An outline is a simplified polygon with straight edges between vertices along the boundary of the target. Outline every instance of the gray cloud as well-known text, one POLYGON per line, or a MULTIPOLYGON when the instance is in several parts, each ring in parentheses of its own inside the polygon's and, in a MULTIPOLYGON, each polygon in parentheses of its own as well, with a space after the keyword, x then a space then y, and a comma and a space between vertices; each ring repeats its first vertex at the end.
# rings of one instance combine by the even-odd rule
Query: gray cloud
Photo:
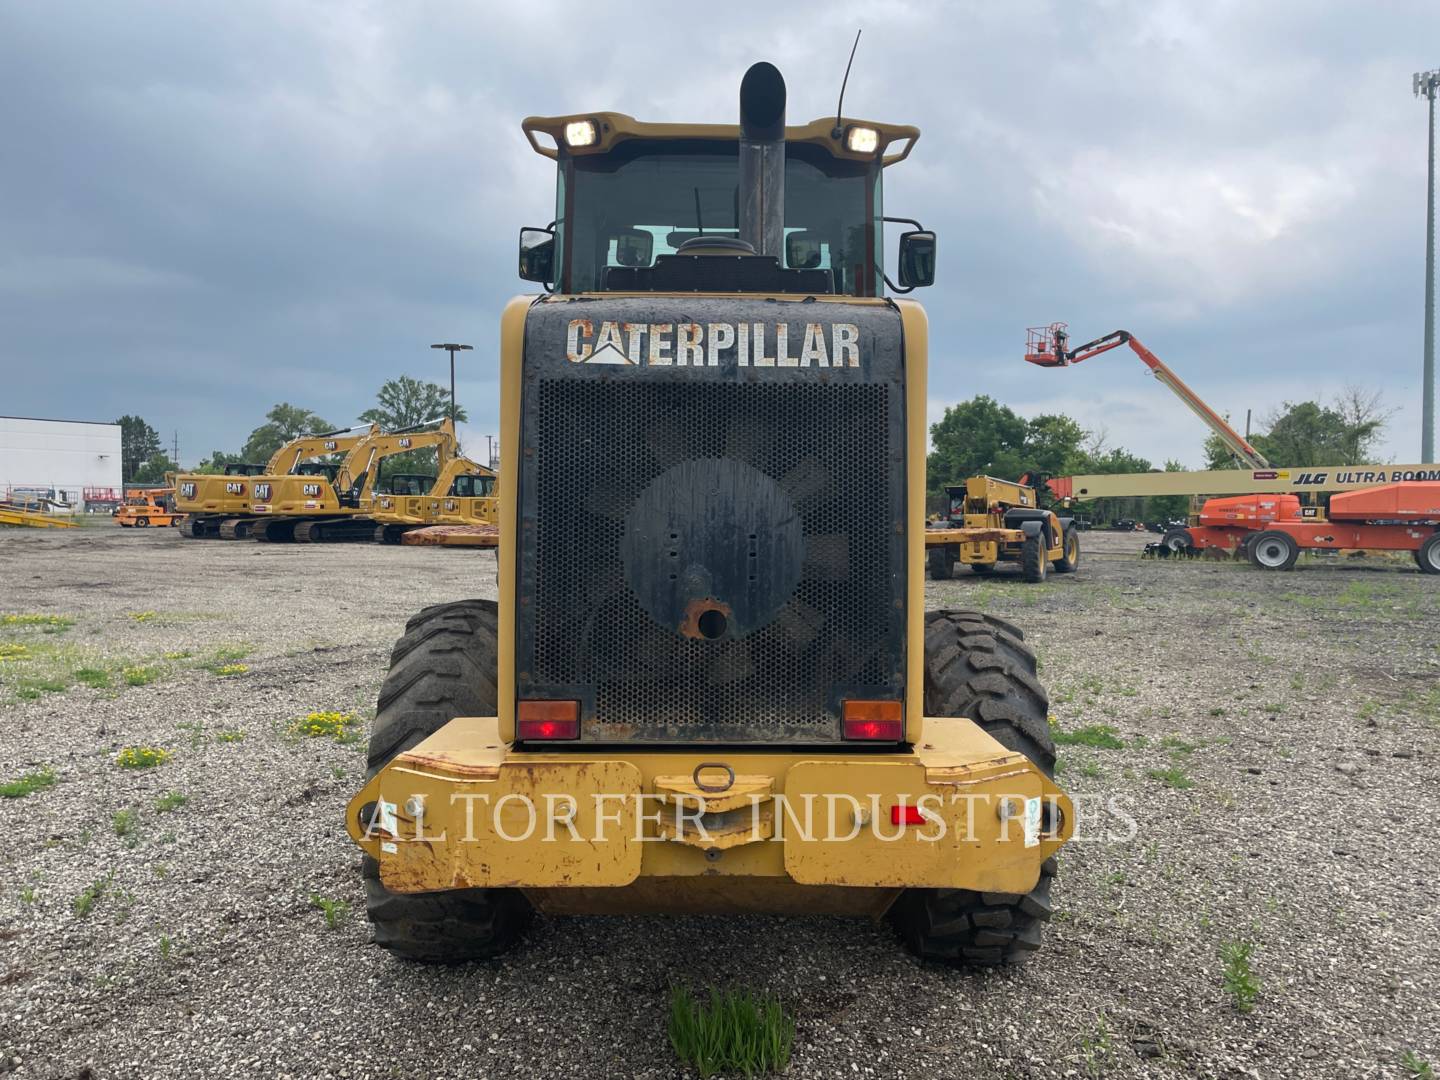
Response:
POLYGON ((1364 382, 1401 407, 1387 452, 1408 461, 1417 453, 1423 256, 1424 109, 1407 90, 1410 72, 1437 63, 1418 43, 1440 41, 1440 10, 1421 2, 1359 7, 1341 2, 901 4, 844 4, 805 9, 744 1, 698 11, 682 5, 171 5, 5 5, 0 19, 0 358, 5 412, 96 419, 137 411, 180 438, 185 458, 237 445, 276 399, 307 405, 338 423, 352 420, 384 379, 403 372, 444 380, 443 356, 426 347, 443 336, 475 342, 459 383, 475 432, 496 430, 496 320, 505 298, 524 289, 513 273, 515 229, 552 217, 553 175, 518 132, 523 115, 611 108, 652 119, 729 120, 745 65, 767 57, 787 73, 795 121, 831 111, 853 28, 866 26, 845 111, 920 124, 925 133, 913 157, 887 176, 887 210, 920 218, 941 233, 941 283, 924 297, 933 322, 932 408, 986 391, 1028 413, 1061 408, 1148 457, 1197 463, 1203 429, 1129 357, 1113 353, 1073 371, 1045 372, 1020 362, 1025 326, 1062 317, 1083 337, 1123 326, 1134 330, 1218 407, 1240 415, 1364 382))

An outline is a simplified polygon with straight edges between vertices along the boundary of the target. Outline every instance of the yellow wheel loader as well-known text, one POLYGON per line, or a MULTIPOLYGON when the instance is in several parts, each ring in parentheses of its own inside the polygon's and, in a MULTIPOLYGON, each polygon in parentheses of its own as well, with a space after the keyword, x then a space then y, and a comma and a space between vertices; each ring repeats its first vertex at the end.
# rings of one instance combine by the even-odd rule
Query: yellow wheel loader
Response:
POLYGON ((950 504, 948 516, 930 523, 924 536, 931 579, 950 580, 956 564, 968 565, 974 574, 990 574, 998 562, 1016 563, 1025 582, 1042 583, 1052 567, 1057 573, 1074 573, 1080 561, 1079 531, 1073 518, 1038 507, 1035 487, 980 475, 946 488, 950 504))
POLYGON ((475 499, 477 489, 488 493, 493 490, 495 475, 492 470, 464 457, 455 457, 435 476, 392 476, 374 496, 370 515, 377 524, 374 531, 375 541, 398 545, 408 530, 436 524, 466 524, 493 523, 497 514, 495 498, 475 499))
POLYGON ((545 292, 512 300, 500 321, 502 459, 515 464, 500 492, 499 600, 456 600, 415 614, 395 648, 369 741, 368 780, 347 806, 346 827, 360 849, 375 941, 402 957, 447 962, 499 954, 518 938, 532 913, 830 913, 889 920, 916 954, 950 964, 998 965, 1023 960, 1039 948, 1058 850, 1075 829, 1072 802, 1053 782, 1054 751, 1033 652, 1013 624, 975 612, 923 610, 927 320, 920 305, 892 295, 933 282, 936 237, 912 221, 900 240, 896 285, 883 269, 882 177, 918 139, 917 128, 834 117, 786 127, 784 79, 763 62, 743 77, 739 125, 648 124, 608 112, 526 119, 525 135, 558 168, 556 223, 520 232, 519 272, 545 292))
POLYGON ((327 482, 334 481, 335 467, 315 459, 349 452, 367 439, 379 434, 379 425, 373 424, 364 429, 345 429, 314 435, 303 435, 282 445, 265 464, 229 463, 220 474, 180 474, 173 478, 176 510, 187 515, 180 525, 180 531, 188 538, 247 539, 257 516, 252 510, 257 484, 273 482, 279 477, 291 474, 308 478, 305 483, 316 483, 317 477, 327 482))

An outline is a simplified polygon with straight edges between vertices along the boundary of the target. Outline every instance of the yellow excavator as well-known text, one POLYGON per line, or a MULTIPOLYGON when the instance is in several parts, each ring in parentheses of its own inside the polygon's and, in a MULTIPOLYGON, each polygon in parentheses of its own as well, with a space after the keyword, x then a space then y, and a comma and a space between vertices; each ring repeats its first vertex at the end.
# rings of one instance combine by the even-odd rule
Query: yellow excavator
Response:
POLYGON ((366 440, 381 433, 378 423, 361 428, 342 429, 325 433, 301 436, 286 443, 272 454, 267 464, 231 463, 219 474, 180 474, 174 477, 176 510, 187 515, 180 525, 180 533, 189 538, 247 539, 256 516, 251 510, 256 485, 288 474, 333 481, 337 471, 334 465, 313 459, 349 452, 366 440))
POLYGON ((434 421, 399 431, 373 434, 359 441, 346 456, 333 478, 292 475, 256 478, 250 510, 257 519, 251 528, 255 539, 268 542, 327 542, 372 540, 377 526, 373 516, 382 460, 408 451, 435 448, 439 473, 444 473, 455 456, 456 444, 453 424, 447 417, 436 426, 434 421))
POLYGON ((493 471, 467 458, 456 456, 435 477, 398 474, 390 477, 375 494, 370 515, 377 523, 373 537, 378 543, 398 544, 408 530, 436 524, 464 524, 495 523, 497 501, 493 495, 495 476, 493 471), (475 497, 475 491, 484 491, 487 497, 475 497))

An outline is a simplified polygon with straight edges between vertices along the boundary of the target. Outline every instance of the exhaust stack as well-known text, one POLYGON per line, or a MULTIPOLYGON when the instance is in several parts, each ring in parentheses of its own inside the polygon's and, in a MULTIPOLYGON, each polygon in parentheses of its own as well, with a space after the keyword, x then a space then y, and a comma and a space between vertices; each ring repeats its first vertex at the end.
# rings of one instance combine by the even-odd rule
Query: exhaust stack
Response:
POLYGON ((752 245, 757 253, 776 257, 783 265, 786 86, 780 71, 767 61, 753 64, 743 78, 740 91, 739 198, 739 237, 752 245))

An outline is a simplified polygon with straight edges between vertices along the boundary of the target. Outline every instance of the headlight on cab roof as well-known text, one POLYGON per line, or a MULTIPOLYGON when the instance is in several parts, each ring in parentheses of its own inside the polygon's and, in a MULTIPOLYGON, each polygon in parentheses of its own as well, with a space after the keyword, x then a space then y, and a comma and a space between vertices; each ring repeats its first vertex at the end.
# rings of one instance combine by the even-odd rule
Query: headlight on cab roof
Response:
POLYGON ((565 143, 570 147, 583 147, 593 145, 597 140, 597 127, 594 121, 588 120, 573 121, 566 124, 564 131, 565 143))
POLYGON ((852 126, 848 131, 846 137, 847 148, 852 152, 865 154, 874 153, 878 147, 879 141, 879 132, 875 129, 862 126, 852 126))

